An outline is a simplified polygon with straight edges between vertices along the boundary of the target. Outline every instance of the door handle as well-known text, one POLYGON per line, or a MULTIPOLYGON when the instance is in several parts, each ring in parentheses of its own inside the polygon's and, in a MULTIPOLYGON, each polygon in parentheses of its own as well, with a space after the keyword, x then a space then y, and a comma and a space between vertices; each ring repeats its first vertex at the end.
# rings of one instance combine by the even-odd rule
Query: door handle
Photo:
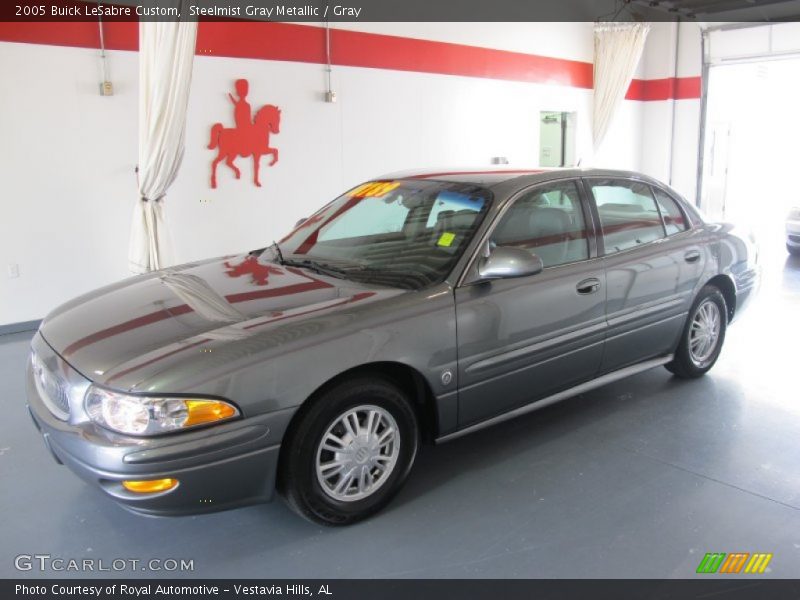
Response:
POLYGON ((694 250, 687 252, 684 256, 684 260, 688 263, 692 263, 696 262, 700 259, 701 255, 699 251, 694 250))
POLYGON ((589 278, 580 282, 576 285, 576 289, 578 294, 585 295, 591 294, 597 291, 600 287, 600 280, 596 278, 589 278))

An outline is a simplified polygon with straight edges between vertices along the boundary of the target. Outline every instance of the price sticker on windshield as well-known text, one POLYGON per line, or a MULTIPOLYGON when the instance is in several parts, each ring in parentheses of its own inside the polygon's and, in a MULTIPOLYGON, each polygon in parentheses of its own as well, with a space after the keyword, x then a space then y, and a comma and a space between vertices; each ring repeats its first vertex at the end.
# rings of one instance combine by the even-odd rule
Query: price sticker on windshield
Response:
POLYGON ((378 181, 374 181, 372 182, 368 182, 358 186, 351 191, 349 195, 352 198, 368 198, 366 197, 378 198, 382 197, 400 186, 400 182, 378 181))
POLYGON ((454 233, 449 232, 445 232, 441 234, 441 235, 437 243, 438 246, 447 247, 451 246, 456 236, 454 233))

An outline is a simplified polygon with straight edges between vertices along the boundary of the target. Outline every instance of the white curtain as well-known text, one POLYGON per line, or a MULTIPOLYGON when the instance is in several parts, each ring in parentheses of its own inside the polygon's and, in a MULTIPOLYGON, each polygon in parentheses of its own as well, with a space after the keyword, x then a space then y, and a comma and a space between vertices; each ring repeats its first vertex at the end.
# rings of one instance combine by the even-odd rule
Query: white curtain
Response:
POLYGON ((129 251, 129 270, 135 274, 159 269, 171 264, 173 259, 166 218, 164 200, 165 193, 175 178, 183 157, 186 117, 197 31, 197 22, 139 22, 139 139, 138 172, 139 198, 134 208, 129 251))
POLYGON ((595 154, 601 145, 614 115, 624 98, 642 54, 650 25, 646 23, 601 23, 594 26, 594 86, 593 109, 593 142, 595 154))

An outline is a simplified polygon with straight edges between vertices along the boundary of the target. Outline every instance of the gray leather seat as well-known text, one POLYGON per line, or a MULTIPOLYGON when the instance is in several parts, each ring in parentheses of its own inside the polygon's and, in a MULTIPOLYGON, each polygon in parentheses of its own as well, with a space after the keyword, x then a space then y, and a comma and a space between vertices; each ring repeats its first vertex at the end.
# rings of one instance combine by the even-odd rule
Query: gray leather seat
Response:
POLYGON ((545 266, 561 264, 569 261, 572 224, 568 213, 562 209, 550 207, 536 207, 531 211, 530 222, 531 237, 536 245, 530 249, 541 258, 545 266))
POLYGON ((493 243, 503 246, 507 245, 525 248, 538 255, 546 266, 556 265, 584 258, 585 243, 573 224, 568 212, 557 207, 539 206, 532 203, 519 203, 511 208, 493 236, 493 243))

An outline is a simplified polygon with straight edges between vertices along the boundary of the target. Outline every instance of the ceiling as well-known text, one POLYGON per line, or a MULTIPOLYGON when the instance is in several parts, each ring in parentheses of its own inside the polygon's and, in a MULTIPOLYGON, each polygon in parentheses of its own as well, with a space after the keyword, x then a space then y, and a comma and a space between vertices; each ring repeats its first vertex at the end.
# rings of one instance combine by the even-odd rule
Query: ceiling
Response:
POLYGON ((637 7, 646 8, 660 13, 664 13, 687 20, 723 22, 744 21, 781 21, 800 20, 800 0, 628 0, 631 9, 635 11, 637 7))

